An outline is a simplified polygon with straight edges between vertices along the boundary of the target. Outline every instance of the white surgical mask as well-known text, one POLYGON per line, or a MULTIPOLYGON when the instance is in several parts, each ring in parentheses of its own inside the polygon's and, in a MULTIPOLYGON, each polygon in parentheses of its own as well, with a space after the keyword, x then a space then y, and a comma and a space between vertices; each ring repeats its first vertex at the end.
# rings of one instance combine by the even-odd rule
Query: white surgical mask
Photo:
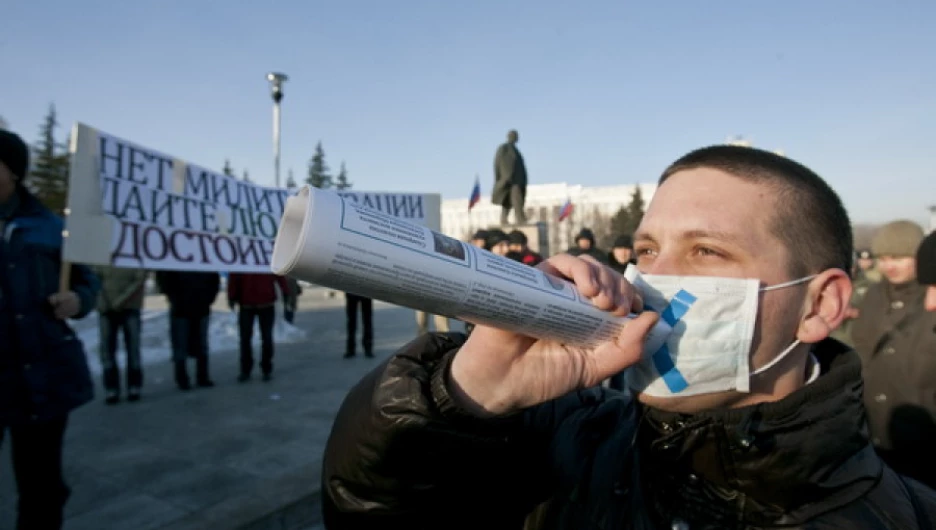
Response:
POLYGON ((798 339, 766 365, 755 371, 750 370, 750 355, 758 311, 759 293, 805 283, 816 276, 810 276, 760 289, 760 280, 693 276, 643 275, 631 264, 623 275, 642 294, 645 308, 660 313, 660 323, 653 331, 668 333, 662 344, 655 340, 649 342, 642 361, 626 370, 628 385, 635 390, 654 397, 688 396, 733 390, 740 392, 750 392, 750 377, 774 367, 799 344, 798 339))

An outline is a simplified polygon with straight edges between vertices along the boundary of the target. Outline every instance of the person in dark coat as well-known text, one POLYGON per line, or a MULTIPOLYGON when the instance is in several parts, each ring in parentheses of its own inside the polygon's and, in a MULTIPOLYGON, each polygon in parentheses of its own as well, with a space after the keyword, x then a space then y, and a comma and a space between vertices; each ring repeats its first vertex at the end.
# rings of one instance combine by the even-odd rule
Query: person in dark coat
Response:
POLYGON ((499 256, 506 256, 509 252, 510 239, 507 233, 498 229, 496 229, 487 231, 487 237, 484 248, 489 251, 499 256))
POLYGON ((927 311, 936 312, 936 232, 932 232, 926 236, 918 249, 916 257, 916 266, 918 282, 926 287, 926 293, 924 299, 924 307, 927 311))
MULTIPOLYGON (((12 132, 0 130, 0 283, 0 444, 8 432, 12 443, 13 470, 18 488, 18 529, 58 529, 62 526, 63 508, 71 492, 62 475, 63 440, 70 412, 93 398, 93 387, 82 343, 67 323, 67 319, 81 319, 94 309, 99 288, 98 280, 87 267, 71 264, 69 291, 59 292, 61 261, 63 220, 44 206, 24 185, 29 165, 29 151, 22 139, 12 132)), ((0 465, 0 473, 10 469, 0 465)))
POLYGON ((294 323, 295 314, 298 308, 298 301, 302 294, 302 288, 297 279, 290 277, 286 277, 287 287, 287 291, 284 297, 284 320, 290 324, 294 323))
POLYGON ((346 292, 346 350, 343 358, 353 358, 356 354, 357 311, 360 306, 363 327, 362 336, 362 343, 366 357, 373 357, 373 343, 374 339, 373 324, 373 299, 346 292))
POLYGON ((534 267, 543 261, 543 257, 539 254, 531 250, 528 245, 528 237, 521 231, 515 230, 508 234, 509 240, 509 251, 507 255, 509 258, 534 267))
POLYGON ((872 440, 882 458, 897 471, 936 488, 936 461, 931 454, 936 443, 936 327, 936 313, 926 311, 925 302, 928 288, 917 280, 915 257, 924 236, 922 228, 912 221, 901 220, 889 223, 878 230, 872 241, 872 249, 883 279, 869 288, 858 308, 858 315, 851 328, 851 337, 864 365, 865 405, 867 409, 872 440))
POLYGON ((492 203, 502 207, 501 220, 501 225, 505 227, 508 223, 509 213, 513 208, 516 224, 526 224, 525 207, 525 202, 527 183, 527 174, 523 158, 516 146, 519 138, 516 130, 510 130, 507 135, 507 142, 499 146, 496 152, 494 164, 495 181, 492 194, 492 203))
POLYGON ((608 254, 597 247, 596 238, 593 231, 588 228, 582 228, 575 237, 575 245, 566 251, 566 253, 575 256, 581 256, 585 255, 590 256, 601 263, 608 264, 608 254))
POLYGON ((196 360, 196 383, 198 387, 209 388, 215 386, 209 375, 209 357, 208 331, 211 308, 220 290, 220 275, 216 272, 190 271, 159 271, 156 276, 159 289, 168 298, 170 318, 170 331, 173 354, 175 380, 180 390, 186 391, 192 389, 187 367, 187 359, 193 356, 196 360))
POLYGON ((260 365, 263 380, 268 381, 272 378, 274 347, 273 329, 275 321, 275 306, 278 286, 281 294, 287 294, 289 288, 286 278, 269 273, 229 273, 227 285, 227 294, 229 307, 238 312, 239 343, 240 349, 240 367, 239 382, 249 381, 254 365, 252 341, 255 320, 259 323, 261 342, 261 356, 260 365))
POLYGON ((607 257, 609 266, 616 271, 623 274, 629 265, 637 263, 633 248, 633 238, 629 235, 620 235, 615 240, 612 248, 607 257))
POLYGON ((851 292, 852 228, 842 201, 816 173, 788 158, 755 148, 719 144, 688 153, 666 169, 634 239, 644 277, 694 289, 701 304, 683 315, 687 327, 668 341, 693 363, 665 353, 644 356, 645 339, 661 318, 671 319, 673 312, 645 310, 637 288, 604 264, 562 253, 540 266, 566 277, 599 309, 616 314, 640 313, 615 336, 590 349, 479 325, 468 339, 456 334, 422 335, 360 380, 341 405, 326 445, 321 481, 324 526, 330 530, 384 527, 511 530, 818 529, 904 530, 931 529, 936 521, 936 491, 896 473, 877 456, 868 435, 859 356, 828 335, 844 318, 851 292), (743 283, 766 290, 747 295, 758 303, 729 317, 718 289, 743 283), (632 366, 627 393, 599 386, 608 376, 632 366), (714 334, 723 341, 724 356, 703 339, 714 334), (743 341, 740 349, 731 346, 731 337, 743 341), (716 392, 696 382, 715 383, 716 392))

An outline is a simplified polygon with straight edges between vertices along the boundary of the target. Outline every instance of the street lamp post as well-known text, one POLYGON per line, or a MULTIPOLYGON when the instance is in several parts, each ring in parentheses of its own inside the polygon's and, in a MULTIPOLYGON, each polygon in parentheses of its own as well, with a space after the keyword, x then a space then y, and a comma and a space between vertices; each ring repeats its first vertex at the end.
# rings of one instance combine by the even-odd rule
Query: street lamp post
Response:
POLYGON ((270 83, 271 87, 271 93, 274 104, 273 113, 273 129, 274 151, 274 170, 275 186, 280 189, 280 142, 281 120, 281 110, 280 103, 283 97, 283 83, 288 80, 286 74, 275 72, 267 73, 267 79, 270 83))

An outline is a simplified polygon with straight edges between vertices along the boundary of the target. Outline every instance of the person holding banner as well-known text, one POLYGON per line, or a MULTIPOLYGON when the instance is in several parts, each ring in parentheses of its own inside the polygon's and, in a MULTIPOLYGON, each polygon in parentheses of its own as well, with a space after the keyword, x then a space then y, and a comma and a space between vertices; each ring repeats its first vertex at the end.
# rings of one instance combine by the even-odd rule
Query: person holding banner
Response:
POLYGON ((100 333, 99 346, 105 392, 105 402, 111 405, 119 403, 121 393, 120 374, 117 359, 118 340, 122 332, 126 355, 126 385, 128 401, 138 401, 141 397, 143 378, 141 355, 141 311, 143 304, 147 271, 139 268, 123 268, 100 266, 93 268, 101 283, 101 290, 98 299, 98 308, 100 333))
POLYGON ((96 278, 87 267, 62 262, 60 256, 63 239, 63 221, 30 193, 24 183, 28 173, 29 148, 17 134, 0 129, 0 272, 0 434, 0 444, 9 431, 12 444, 13 468, 19 493, 17 529, 58 529, 62 526, 63 508, 71 492, 62 477, 62 452, 64 435, 70 412, 93 398, 93 387, 83 346, 65 320, 83 318, 94 309, 99 286, 96 278))
POLYGON ((187 391, 191 389, 187 366, 187 357, 194 357, 196 361, 196 383, 198 387, 209 388, 215 385, 209 376, 208 341, 208 331, 211 308, 220 290, 220 275, 216 272, 192 271, 159 271, 156 275, 157 283, 161 292, 166 296, 170 307, 170 332, 173 355, 175 380, 180 390, 187 391))
POLYGON ((255 320, 259 322, 261 341, 261 355, 260 366, 264 382, 272 378, 274 347, 273 332, 278 286, 285 303, 289 288, 286 278, 272 274, 230 273, 227 284, 227 293, 229 308, 237 311, 240 345, 240 369, 239 382, 249 381, 254 366, 252 340, 255 320))

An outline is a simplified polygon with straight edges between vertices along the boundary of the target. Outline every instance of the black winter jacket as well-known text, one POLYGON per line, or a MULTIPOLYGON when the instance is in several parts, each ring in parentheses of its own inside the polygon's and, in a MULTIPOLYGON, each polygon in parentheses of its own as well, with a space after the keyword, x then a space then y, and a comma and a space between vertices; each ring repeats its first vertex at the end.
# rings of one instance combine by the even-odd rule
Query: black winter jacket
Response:
POLYGON ((347 396, 333 426, 323 462, 323 507, 326 527, 331 530, 367 528, 529 530, 704 529, 929 529, 936 520, 936 493, 915 482, 901 478, 880 462, 868 440, 858 356, 836 341, 823 341, 814 352, 822 366, 822 377, 781 401, 687 416, 643 408, 627 395, 599 387, 580 391, 495 421, 472 418, 452 397, 447 379, 452 358, 464 339, 455 334, 423 335, 366 377, 347 396))
POLYGON ((209 316, 213 304, 220 290, 220 276, 217 272, 195 271, 159 271, 156 275, 157 284, 161 292, 165 295, 169 302, 171 315, 175 317, 198 318, 209 316))

